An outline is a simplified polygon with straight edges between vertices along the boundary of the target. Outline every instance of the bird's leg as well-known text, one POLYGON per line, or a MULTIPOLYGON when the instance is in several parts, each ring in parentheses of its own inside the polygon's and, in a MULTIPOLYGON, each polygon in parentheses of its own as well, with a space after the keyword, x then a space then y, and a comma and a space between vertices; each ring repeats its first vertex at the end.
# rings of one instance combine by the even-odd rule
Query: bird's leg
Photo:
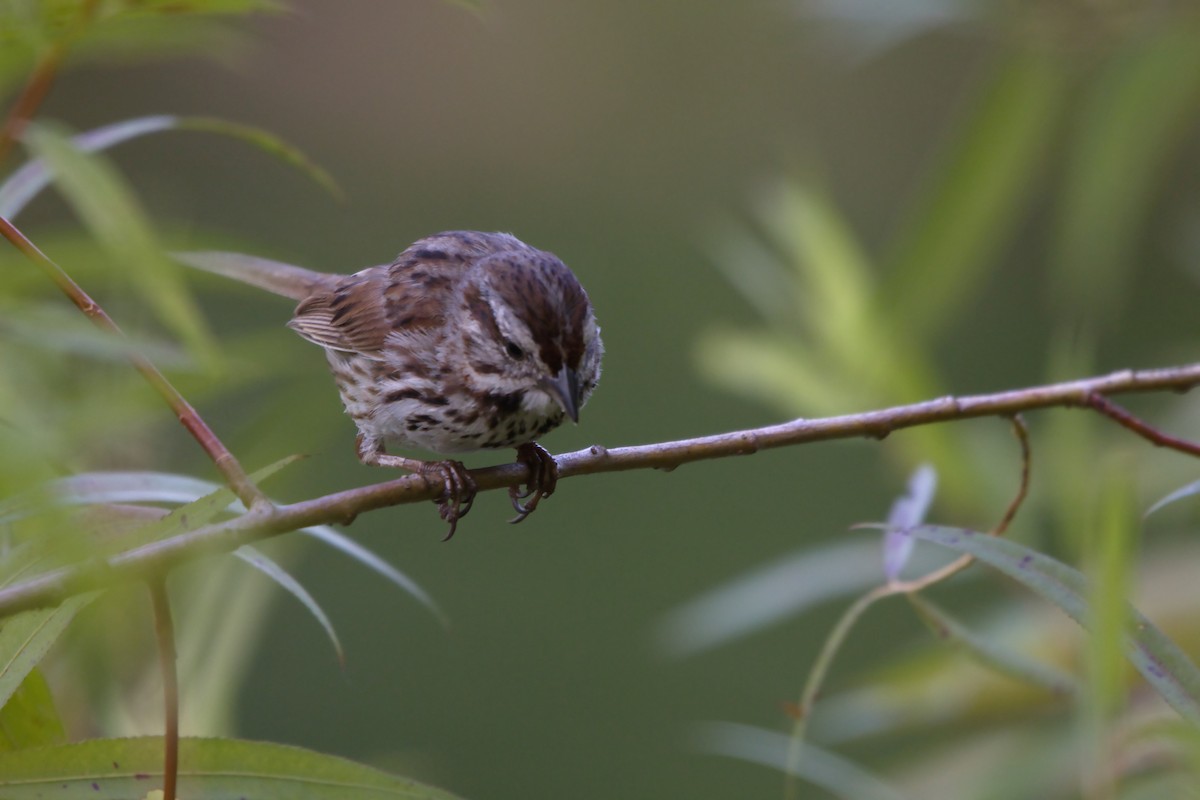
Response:
POLYGON ((476 484, 463 464, 454 460, 427 461, 388 454, 384 451, 384 445, 381 440, 359 435, 357 441, 357 453, 360 461, 368 465, 404 469, 419 474, 430 483, 439 483, 442 487, 442 495, 436 500, 441 518, 449 523, 449 529, 443 541, 448 540, 454 535, 458 520, 467 515, 472 507, 477 489, 476 484))
POLYGON ((541 499, 548 497, 554 492, 558 478, 558 466, 552 455, 534 441, 520 445, 517 449, 517 460, 529 468, 530 477, 523 494, 517 486, 508 488, 510 499, 518 515, 509 521, 514 524, 521 522, 535 510, 541 499), (526 503, 520 502, 528 497, 532 498, 526 503))

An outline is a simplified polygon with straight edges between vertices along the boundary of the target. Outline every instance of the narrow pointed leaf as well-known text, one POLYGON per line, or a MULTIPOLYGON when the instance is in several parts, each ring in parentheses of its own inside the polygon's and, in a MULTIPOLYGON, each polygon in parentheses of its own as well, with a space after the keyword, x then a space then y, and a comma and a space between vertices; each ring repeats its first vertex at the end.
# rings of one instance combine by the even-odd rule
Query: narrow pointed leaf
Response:
POLYGON ((247 544, 234 551, 234 555, 259 570, 291 594, 305 606, 325 631, 332 645, 340 665, 345 667, 345 653, 335 629, 326 613, 303 585, 275 561, 258 549, 247 544))
POLYGON ((952 640, 978 661, 1000 673, 1026 683, 1044 688, 1053 693, 1064 696, 1076 696, 1080 689, 1079 682, 1071 675, 1053 665, 1036 660, 991 638, 980 635, 919 593, 913 593, 906 596, 937 635, 952 640))
POLYGON ((69 598, 56 608, 28 610, 7 618, 0 625, 0 705, 5 705, 39 663, 79 611, 95 598, 96 592, 69 598))
POLYGON ((0 710, 0 751, 13 750, 46 745, 66 743, 66 733, 57 712, 48 686, 39 669, 33 669, 0 710))
POLYGON ((690 600, 665 614, 656 626, 656 639, 660 650, 672 657, 688 657, 753 633, 803 613, 811 607, 834 598, 857 592, 880 581, 876 542, 848 541, 812 549, 784 557, 744 575, 738 576, 690 600))
MULTIPOLYGON (((263 129, 213 118, 158 115, 126 120, 101 127, 72 137, 71 141, 78 150, 85 152, 101 151, 123 142, 154 133, 169 131, 193 131, 217 133, 239 139, 260 148, 299 170, 339 199, 345 196, 330 174, 298 149, 263 129)), ((12 219, 52 181, 52 172, 45 159, 34 159, 18 170, 0 186, 0 216, 12 219)))
POLYGON ((1137 247, 1160 192, 1164 171, 1177 153, 1179 144, 1189 141, 1200 107, 1200 48, 1196 47, 1198 28, 1195 16, 1157 35, 1133 37, 1091 82, 1069 146, 1065 147, 1066 169, 1052 257, 1059 309, 1071 310, 1086 320, 1109 320, 1122 303, 1128 281, 1136 275, 1137 247))
POLYGON ((979 103, 971 109, 961 136, 948 149, 949 157, 914 218, 900 231, 889 274, 889 282, 881 296, 889 310, 910 329, 927 337, 938 333, 957 311, 971 307, 965 300, 979 286, 998 247, 1027 206, 1027 200, 1062 108, 1067 76, 1058 60, 1040 48, 1019 49, 997 67, 979 94, 979 103))
MULTIPOLYGON (((1088 627, 1088 580, 1078 570, 1013 541, 966 529, 932 526, 922 526, 911 531, 911 535, 958 552, 970 554, 980 561, 1005 574, 1056 605, 1084 627, 1088 627)), ((1195 724, 1200 724, 1200 670, 1176 644, 1134 609, 1130 609, 1131 621, 1126 647, 1127 657, 1150 685, 1184 718, 1195 724)))
POLYGON ((312 537, 341 552, 380 575, 407 593, 432 613, 444 628, 450 628, 450 620, 433 598, 416 582, 377 554, 359 543, 328 526, 315 526, 301 529, 301 532, 312 537))
MULTIPOLYGON (((185 738, 180 742, 178 796, 187 800, 237 800, 244 797, 259 800, 454 800, 453 794, 341 758, 290 746, 238 740, 185 738)), ((59 800, 110 798, 142 798, 162 785, 163 742, 160 736, 123 739, 96 739, 74 744, 38 748, 0 754, 0 796, 8 800, 43 800, 51 796, 59 800)))
POLYGON ((910 478, 906 492, 892 504, 884 534, 884 573, 889 581, 897 580, 911 555, 915 541, 911 536, 905 535, 905 531, 923 522, 936 490, 937 473, 929 464, 923 464, 916 469, 910 478))
POLYGON ((81 151, 61 132, 44 124, 35 124, 26 129, 23 140, 34 154, 45 161, 53 175, 55 184, 85 226, 114 260, 124 266, 124 284, 138 294, 166 327, 179 336, 202 361, 215 362, 217 348, 184 284, 181 267, 165 257, 142 205, 126 181, 111 164, 97 156, 81 151))
POLYGON ((693 747, 701 752, 733 758, 788 772, 844 800, 903 800, 905 795, 851 761, 827 750, 806 743, 799 763, 789 766, 787 754, 790 746, 789 738, 784 734, 747 725, 724 722, 712 722, 698 726, 691 736, 693 747))
POLYGON ((1147 517, 1166 506, 1183 499, 1200 494, 1200 481, 1196 481, 1181 487, 1173 491, 1153 504, 1145 513, 1143 517, 1147 517))
MULTIPOLYGON (((189 476, 154 472, 96 472, 77 475, 55 481, 36 495, 24 495, 0 501, 0 524, 30 515, 47 505, 88 505, 134 503, 154 503, 187 504, 159 522, 145 535, 160 538, 183 530, 181 524, 184 517, 191 528, 211 520, 218 512, 243 513, 245 509, 229 490, 215 483, 189 476)), ((430 611, 444 628, 450 627, 449 619, 429 594, 414 580, 369 549, 328 526, 313 526, 300 531, 352 558, 383 577, 407 593, 430 611)), ((251 474, 252 481, 260 482, 303 457, 292 455, 251 474)))

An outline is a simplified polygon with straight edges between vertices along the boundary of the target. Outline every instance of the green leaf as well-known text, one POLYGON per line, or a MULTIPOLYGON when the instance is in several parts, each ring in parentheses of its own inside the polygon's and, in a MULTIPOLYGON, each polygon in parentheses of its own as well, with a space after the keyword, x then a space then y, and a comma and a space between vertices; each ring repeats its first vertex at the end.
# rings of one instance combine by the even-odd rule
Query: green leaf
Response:
POLYGON ((1185 485, 1171 492, 1156 502, 1145 512, 1144 517, 1147 517, 1166 506, 1178 501, 1195 495, 1200 494, 1200 481, 1196 481, 1185 485))
POLYGON ((318 603, 300 582, 275 561, 258 549, 247 544, 234 551, 234 555, 257 569, 291 594, 304 605, 324 630, 332 645, 340 665, 345 667, 345 653, 332 622, 318 603))
POLYGON ((888 284, 881 293, 892 319, 903 320, 907 328, 926 338, 938 333, 960 310, 968 307, 966 300, 986 276, 989 262, 1024 209, 1046 147, 1064 105, 1065 71, 1053 57, 1034 48, 1012 54, 994 70, 989 83, 978 92, 978 105, 972 109, 960 138, 948 148, 949 157, 914 218, 900 230, 888 273, 888 284))
MULTIPOLYGON (((1096 485, 1099 502, 1092 505, 1095 516, 1088 528, 1094 533, 1087 538, 1089 571, 1088 614, 1090 635, 1086 655, 1088 701, 1084 707, 1085 726, 1089 729, 1095 756, 1102 758, 1107 751, 1108 717, 1122 707, 1125 684, 1122 655, 1123 633, 1128 627, 1129 564, 1133 556, 1133 532, 1136 528, 1130 487, 1128 483, 1129 465, 1118 462, 1120 467, 1094 471, 1092 478, 1096 485)), ((1099 773, 1100 763, 1092 763, 1099 773)))
POLYGON ((29 347, 45 351, 69 353, 73 355, 100 360, 126 362, 132 355, 143 355, 161 367, 185 368, 192 365, 192 361, 176 345, 141 334, 121 335, 98 329, 74 308, 58 303, 11 302, 0 298, 0 334, 13 342, 20 342, 29 347))
POLYGON ((96 592, 69 598, 54 609, 35 609, 19 613, 6 619, 0 627, 0 705, 7 703, 57 640, 78 612, 95 598, 96 592))
POLYGON ((867 403, 864 394, 846 385, 840 373, 830 368, 824 360, 803 342, 765 333, 751 333, 725 329, 706 333, 699 342, 697 352, 698 366, 706 378, 736 393, 766 402, 794 413, 833 415, 867 403))
MULTIPOLYGON (((1090 627, 1088 604, 1088 580, 1078 570, 1013 541, 966 529, 923 525, 910 531, 913 536, 974 557, 1004 574, 1053 603, 1084 627, 1090 627)), ((1131 624, 1127 632, 1126 655, 1143 677, 1180 715, 1194 724, 1200 724, 1200 669, 1165 635, 1134 609, 1129 609, 1131 624)))
MULTIPOLYGON (((187 800, 274 800, 455 800, 450 793, 337 757, 289 746, 238 740, 184 738, 180 743, 178 796, 187 800)), ((163 741, 159 736, 124 739, 102 739, 0 754, 0 796, 8 800, 43 800, 51 795, 58 800, 109 798, 141 798, 161 786, 163 741)))
MULTIPOLYGON (((97 152, 129 140, 154 133, 169 131, 191 131, 217 133, 239 139, 260 148, 299 170, 339 199, 345 195, 330 175, 298 149, 276 136, 262 129, 212 118, 159 115, 131 119, 94 129, 71 138, 72 144, 79 150, 85 152, 97 152)), ((44 159, 35 159, 24 166, 0 186, 0 215, 12 219, 53 179, 51 169, 44 159)))
POLYGON ((1071 310, 1089 321, 1109 320, 1122 301, 1127 279, 1137 270, 1136 248, 1163 178, 1163 168, 1192 131, 1200 98, 1200 47, 1196 47, 1198 32, 1195 22, 1168 29, 1164 36, 1137 37, 1111 60, 1104 71, 1092 82, 1070 144, 1065 150, 1068 158, 1053 253, 1056 289, 1071 310))
POLYGON ((337 198, 344 199, 344 193, 329 173, 310 159, 301 151, 275 135, 260 128, 213 118, 177 118, 178 129, 222 134, 239 139, 255 146, 278 158, 302 172, 337 198))
POLYGON ((11 750, 47 745, 61 744, 66 742, 65 730, 55 708, 52 695, 40 670, 34 669, 26 677, 18 689, 0 709, 0 751, 11 750))
POLYGON ((919 593, 910 593, 906 596, 924 620, 939 637, 949 638, 979 662, 1003 674, 1025 683, 1044 688, 1057 695, 1074 696, 1079 693, 1079 683, 1073 676, 1050 664, 1032 659, 1026 655, 989 637, 979 635, 919 593))
POLYGON ((907 795, 894 788, 849 759, 811 744, 805 744, 800 760, 792 764, 786 757, 789 742, 785 734, 746 725, 726 722, 711 722, 697 727, 692 736, 694 748, 704 752, 754 763, 776 769, 820 787, 834 797, 849 800, 903 800, 907 795))
POLYGON ((120 4, 120 16, 159 15, 176 16, 182 14, 245 14, 270 11, 280 11, 286 6, 276 0, 138 0, 120 4))
MULTIPOLYGON (((230 509, 237 500, 236 496, 228 487, 220 487, 208 494, 174 509, 165 517, 135 530, 119 541, 114 541, 113 545, 123 550, 135 546, 165 539, 209 524, 221 513, 230 509)), ((145 479, 145 489, 157 489, 164 494, 177 488, 180 482, 180 476, 154 473, 139 473, 145 479)), ((263 481, 277 472, 303 458, 299 455, 292 455, 279 460, 249 475, 250 480, 256 484, 263 481)), ((120 502, 111 498, 102 502, 120 502)), ((100 474, 98 478, 103 481, 104 475, 100 474)))
POLYGON ((139 293, 167 328, 180 335, 201 361, 214 362, 216 349, 200 313, 186 289, 180 268, 164 256, 140 203, 118 172, 107 162, 78 150, 64 134, 44 125, 31 125, 22 138, 30 150, 45 161, 55 176, 55 183, 88 229, 97 239, 127 270, 126 283, 132 291, 139 293))

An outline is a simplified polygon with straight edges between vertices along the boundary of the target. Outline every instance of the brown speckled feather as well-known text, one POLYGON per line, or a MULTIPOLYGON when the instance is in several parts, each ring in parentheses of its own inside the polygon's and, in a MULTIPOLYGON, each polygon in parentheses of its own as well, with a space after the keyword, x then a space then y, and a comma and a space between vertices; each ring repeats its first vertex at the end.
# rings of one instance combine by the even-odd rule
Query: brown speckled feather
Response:
POLYGON ((449 292, 462 276, 470 262, 441 251, 427 240, 403 252, 392 265, 370 268, 344 278, 304 299, 297 307, 289 326, 305 338, 323 347, 345 352, 361 354, 374 359, 381 358, 388 336, 436 328, 445 325, 449 292))

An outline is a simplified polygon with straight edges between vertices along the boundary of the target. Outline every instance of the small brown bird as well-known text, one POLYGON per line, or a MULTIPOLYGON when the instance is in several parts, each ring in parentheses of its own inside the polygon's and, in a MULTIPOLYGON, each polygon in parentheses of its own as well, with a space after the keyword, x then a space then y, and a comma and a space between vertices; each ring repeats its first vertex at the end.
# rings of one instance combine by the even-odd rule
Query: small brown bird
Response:
POLYGON ((251 256, 214 252, 176 254, 178 259, 194 267, 221 274, 299 301, 288 327, 324 349, 345 408, 358 427, 357 454, 365 464, 403 468, 440 481, 444 489, 438 504, 452 537, 458 520, 469 511, 477 487, 460 461, 424 461, 385 453, 385 443, 419 447, 441 454, 514 446, 532 475, 524 493, 509 489, 520 522, 554 491, 558 471, 554 459, 534 441, 569 417, 574 421, 598 382, 603 347, 589 298, 571 270, 553 254, 530 247, 509 234, 454 231, 423 238, 404 250, 391 265, 370 267, 351 275, 328 274, 251 256))

